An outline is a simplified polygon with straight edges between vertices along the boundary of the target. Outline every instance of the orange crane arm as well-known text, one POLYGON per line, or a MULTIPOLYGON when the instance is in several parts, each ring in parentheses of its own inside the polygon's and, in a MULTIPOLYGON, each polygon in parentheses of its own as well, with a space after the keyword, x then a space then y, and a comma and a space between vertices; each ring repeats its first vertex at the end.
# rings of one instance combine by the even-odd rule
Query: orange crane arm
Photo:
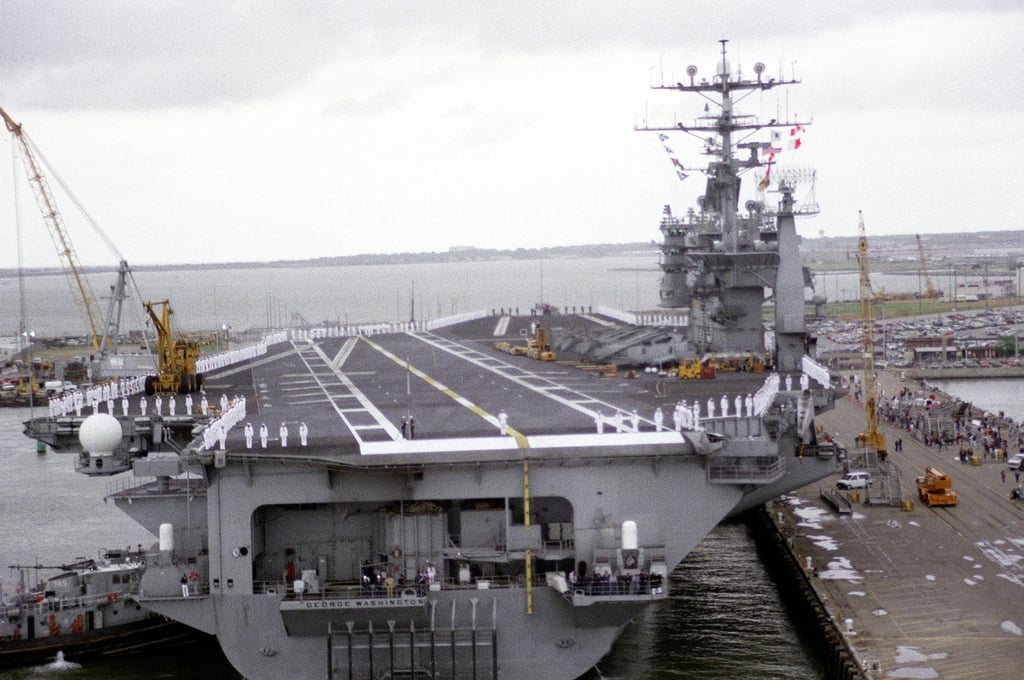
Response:
POLYGON ((69 237, 47 181, 37 160, 31 145, 22 130, 22 126, 11 119, 1 107, 0 114, 7 128, 17 140, 22 151, 22 158, 29 183, 32 188, 43 217, 64 268, 70 286, 75 297, 81 300, 80 308, 94 351, 101 351, 101 336, 97 329, 97 322, 99 318, 98 305, 87 277, 82 273, 77 254, 69 237))

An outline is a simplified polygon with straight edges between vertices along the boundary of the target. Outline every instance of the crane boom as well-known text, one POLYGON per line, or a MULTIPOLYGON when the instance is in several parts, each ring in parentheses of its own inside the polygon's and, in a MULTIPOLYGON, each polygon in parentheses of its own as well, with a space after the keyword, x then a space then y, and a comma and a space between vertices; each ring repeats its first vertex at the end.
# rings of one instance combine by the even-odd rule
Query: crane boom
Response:
POLYGON ((933 299, 939 297, 940 293, 933 286, 927 267, 925 254, 921 238, 919 234, 915 234, 917 243, 922 270, 924 276, 926 287, 926 292, 922 295, 927 299, 933 299))
POLYGON ((66 230, 48 183, 29 140, 22 130, 22 126, 11 119, 1 107, 0 114, 7 128, 16 139, 22 151, 22 159, 29 182, 62 264, 74 298, 81 300, 79 307, 94 350, 98 352, 102 350, 105 338, 98 331, 99 314, 97 301, 87 277, 83 273, 77 254, 66 230))
POLYGON ((862 330, 862 352, 864 372, 864 390, 866 421, 866 430, 856 438, 858 447, 873 449, 884 459, 886 452, 884 435, 878 428, 877 398, 874 361, 872 297, 869 274, 866 232, 862 212, 859 212, 859 236, 857 253, 860 277, 860 307, 862 330))

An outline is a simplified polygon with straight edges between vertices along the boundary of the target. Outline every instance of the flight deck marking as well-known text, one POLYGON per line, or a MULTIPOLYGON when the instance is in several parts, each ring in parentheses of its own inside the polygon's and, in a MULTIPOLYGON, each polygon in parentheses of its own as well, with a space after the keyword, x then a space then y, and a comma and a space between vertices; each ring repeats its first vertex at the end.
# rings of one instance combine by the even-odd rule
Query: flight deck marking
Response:
MULTIPOLYGON (((582 398, 579 402, 551 393, 556 389, 561 390, 564 386, 554 383, 549 379, 504 362, 500 364, 512 370, 504 371, 470 356, 474 354, 493 358, 478 351, 461 345, 431 333, 415 333, 410 336, 483 368, 592 418, 596 418, 600 412, 583 407, 582 403, 595 403, 602 404, 612 410, 612 414, 626 410, 596 399, 585 393, 573 390, 569 392, 582 398), (512 374, 512 372, 522 372, 531 379, 549 383, 549 387, 543 388, 532 384, 526 379, 512 374), (462 351, 450 348, 455 347, 462 351)), ((653 421, 646 418, 639 418, 642 422, 653 425, 653 421)))
POLYGON ((506 334, 511 318, 511 317, 506 315, 502 316, 496 325, 493 334, 495 336, 502 336, 506 334))
MULTIPOLYGON (((360 336, 360 338, 386 357, 390 359, 400 366, 405 367, 411 374, 415 375, 488 422, 497 428, 501 427, 499 419, 420 370, 412 366, 409 362, 398 357, 380 345, 370 340, 365 336, 360 336)), ((516 440, 519 448, 529 448, 529 443, 524 435, 513 428, 506 425, 506 432, 516 440)))
POLYGON ((357 343, 356 338, 348 338, 339 350, 334 359, 329 362, 329 366, 333 369, 340 369, 350 355, 357 343))
MULTIPOLYGON (((351 393, 345 397, 355 397, 363 406, 365 411, 371 415, 379 424, 378 429, 382 429, 394 440, 401 438, 400 433, 369 399, 356 387, 346 375, 339 370, 333 368, 332 373, 351 393)), ((357 442, 362 445, 363 441, 360 437, 355 425, 350 421, 343 411, 335 401, 328 388, 314 373, 308 359, 304 356, 302 351, 297 351, 298 355, 306 365, 307 369, 327 396, 332 406, 338 414, 357 442)), ((330 365, 328 358, 321 348, 316 345, 312 345, 312 350, 325 364, 330 365)), ((358 429, 370 429, 365 426, 358 429)))

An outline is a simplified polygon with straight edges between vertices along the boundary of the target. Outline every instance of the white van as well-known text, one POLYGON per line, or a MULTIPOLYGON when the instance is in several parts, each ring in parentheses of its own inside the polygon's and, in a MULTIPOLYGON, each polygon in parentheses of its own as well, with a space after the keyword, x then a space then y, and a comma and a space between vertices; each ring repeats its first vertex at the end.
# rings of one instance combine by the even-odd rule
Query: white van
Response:
POLYGON ((836 486, 842 490, 866 488, 870 485, 871 481, 870 474, 864 471, 856 471, 847 473, 837 481, 836 486))

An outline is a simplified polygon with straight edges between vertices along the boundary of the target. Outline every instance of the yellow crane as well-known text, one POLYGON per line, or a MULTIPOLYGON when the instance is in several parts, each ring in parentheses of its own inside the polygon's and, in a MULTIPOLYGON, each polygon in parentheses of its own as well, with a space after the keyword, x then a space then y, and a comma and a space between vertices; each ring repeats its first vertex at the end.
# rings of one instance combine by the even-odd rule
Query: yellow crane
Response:
POLYGON ((146 377, 145 386, 145 394, 186 394, 201 389, 203 382, 203 375, 197 373, 196 363, 200 353, 198 340, 173 336, 170 319, 172 312, 168 299, 156 302, 144 302, 144 306, 152 321, 157 334, 158 375, 146 377), (158 305, 162 307, 159 316, 153 307, 158 305))
POLYGON ((926 291, 920 296, 926 299, 934 299, 941 296, 941 292, 935 289, 932 283, 927 267, 925 254, 920 235, 916 234, 916 238, 922 270, 924 276, 926 287, 926 291))
POLYGON ((23 163, 27 177, 62 264, 74 298, 80 302, 79 307, 94 351, 100 352, 104 350, 107 339, 99 330, 100 319, 99 306, 88 279, 84 274, 75 249, 65 228, 62 217, 58 209, 32 143, 19 125, 0 107, 0 114, 8 130, 17 141, 20 148, 23 163))
POLYGON ((857 448, 868 448, 876 451, 883 461, 887 454, 883 433, 878 430, 878 420, 874 357, 872 301, 872 294, 869 275, 867 241, 863 214, 859 210, 859 235, 857 252, 860 280, 860 313, 862 329, 862 349, 864 380, 864 392, 866 420, 866 430, 856 438, 857 448))

